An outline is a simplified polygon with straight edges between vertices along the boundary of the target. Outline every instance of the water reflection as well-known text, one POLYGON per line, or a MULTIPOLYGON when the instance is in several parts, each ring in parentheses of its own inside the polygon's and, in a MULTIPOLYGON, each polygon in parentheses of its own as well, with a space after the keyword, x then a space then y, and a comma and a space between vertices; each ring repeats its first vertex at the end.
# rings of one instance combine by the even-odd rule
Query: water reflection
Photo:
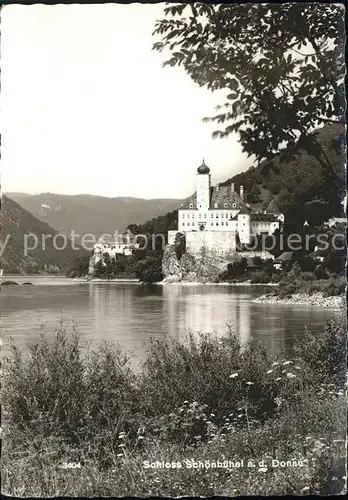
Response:
POLYGON ((125 349, 134 352, 140 361, 146 358, 144 343, 151 337, 161 336, 165 333, 180 339, 189 331, 215 332, 218 336, 226 332, 226 325, 229 324, 243 344, 252 338, 265 341, 270 351, 275 354, 280 348, 290 352, 296 338, 303 336, 307 325, 315 332, 321 329, 326 319, 333 316, 333 311, 301 306, 296 307, 261 304, 252 302, 252 298, 263 293, 263 289, 203 285, 205 286, 155 286, 113 283, 82 283, 72 286, 71 282, 64 287, 64 282, 58 286, 46 285, 43 280, 43 284, 29 287, 7 287, 2 290, 2 329, 6 337, 10 333, 20 344, 40 336, 42 322, 46 329, 55 329, 59 316, 78 322, 80 334, 95 345, 99 344, 102 340, 117 342, 125 349))

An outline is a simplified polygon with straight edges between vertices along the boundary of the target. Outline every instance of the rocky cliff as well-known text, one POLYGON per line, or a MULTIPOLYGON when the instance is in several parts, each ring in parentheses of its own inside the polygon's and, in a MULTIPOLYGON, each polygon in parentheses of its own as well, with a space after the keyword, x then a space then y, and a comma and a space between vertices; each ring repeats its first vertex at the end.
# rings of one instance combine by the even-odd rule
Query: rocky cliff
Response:
POLYGON ((219 256, 217 252, 203 248, 199 254, 195 257, 187 253, 178 256, 176 245, 167 245, 164 251, 162 263, 162 270, 164 277, 164 282, 170 283, 181 282, 190 282, 211 283, 218 282, 218 278, 219 274, 226 270, 228 264, 240 258, 236 255, 226 256, 219 256))

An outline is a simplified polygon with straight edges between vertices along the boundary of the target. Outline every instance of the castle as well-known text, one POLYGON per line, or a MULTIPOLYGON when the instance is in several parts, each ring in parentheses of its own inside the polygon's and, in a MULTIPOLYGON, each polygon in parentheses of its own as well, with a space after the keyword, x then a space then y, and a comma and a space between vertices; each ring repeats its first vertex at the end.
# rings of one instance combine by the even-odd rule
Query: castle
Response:
POLYGON ((284 216, 276 206, 273 199, 265 209, 258 204, 251 205, 245 202, 243 186, 240 186, 239 194, 235 190, 234 182, 228 186, 211 186, 210 168, 203 161, 202 165, 197 169, 196 184, 196 192, 178 209, 178 230, 168 231, 168 243, 173 245, 177 233, 184 233, 186 238, 186 252, 193 254, 198 253, 201 248, 214 249, 222 253, 236 250, 238 238, 241 244, 250 244, 253 235, 272 234, 278 229, 284 221, 284 216))
POLYGON ((115 241, 108 241, 103 238, 100 239, 94 246, 93 254, 90 259, 89 264, 89 274, 92 274, 94 270, 97 263, 102 260, 103 256, 108 255, 112 259, 116 259, 116 254, 122 254, 128 256, 132 255, 134 249, 137 248, 137 244, 134 243, 134 239, 128 234, 119 235, 115 241))

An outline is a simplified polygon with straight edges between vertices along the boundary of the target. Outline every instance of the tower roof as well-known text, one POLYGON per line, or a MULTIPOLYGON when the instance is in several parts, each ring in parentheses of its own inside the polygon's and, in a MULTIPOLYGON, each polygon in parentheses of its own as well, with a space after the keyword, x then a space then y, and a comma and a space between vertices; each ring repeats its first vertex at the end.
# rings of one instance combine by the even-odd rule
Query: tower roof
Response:
POLYGON ((244 204, 240 206, 242 207, 241 208, 239 214, 248 215, 250 215, 250 211, 249 210, 245 204, 244 204))
POLYGON ((210 208, 219 208, 219 209, 223 208, 236 209, 241 210, 242 208, 246 208, 248 214, 249 212, 244 201, 240 197, 238 193, 234 191, 232 193, 230 186, 219 186, 218 191, 216 188, 212 188, 211 193, 210 208))
POLYGON ((203 161, 201 165, 199 166, 197 170, 198 174, 208 174, 210 173, 210 169, 205 163, 203 158, 203 161))

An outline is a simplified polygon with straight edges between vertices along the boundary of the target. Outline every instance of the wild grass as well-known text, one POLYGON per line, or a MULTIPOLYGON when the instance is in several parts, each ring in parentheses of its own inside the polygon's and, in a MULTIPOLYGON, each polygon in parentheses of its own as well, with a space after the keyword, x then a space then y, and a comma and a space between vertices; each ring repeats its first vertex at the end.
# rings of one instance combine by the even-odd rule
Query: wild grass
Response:
POLYGON ((189 496, 234 495, 330 494, 343 492, 345 487, 345 388, 346 342, 344 317, 338 317, 329 322, 320 336, 316 337, 307 331, 290 359, 283 356, 271 357, 263 344, 252 342, 242 348, 231 330, 222 339, 206 334, 189 336, 182 342, 168 337, 148 343, 148 357, 140 373, 133 373, 128 359, 116 345, 103 344, 96 350, 82 347, 78 332, 70 332, 62 325, 52 336, 30 344, 24 352, 14 345, 4 363, 2 376, 3 434, 4 441, 2 474, 3 492, 13 496, 189 496), (192 468, 187 461, 236 461, 244 459, 244 467, 211 468, 192 468), (272 467, 272 460, 303 460, 303 466, 272 467), (146 468, 144 461, 181 464, 180 468, 146 468), (68 463, 78 464, 77 468, 63 468, 68 463))

